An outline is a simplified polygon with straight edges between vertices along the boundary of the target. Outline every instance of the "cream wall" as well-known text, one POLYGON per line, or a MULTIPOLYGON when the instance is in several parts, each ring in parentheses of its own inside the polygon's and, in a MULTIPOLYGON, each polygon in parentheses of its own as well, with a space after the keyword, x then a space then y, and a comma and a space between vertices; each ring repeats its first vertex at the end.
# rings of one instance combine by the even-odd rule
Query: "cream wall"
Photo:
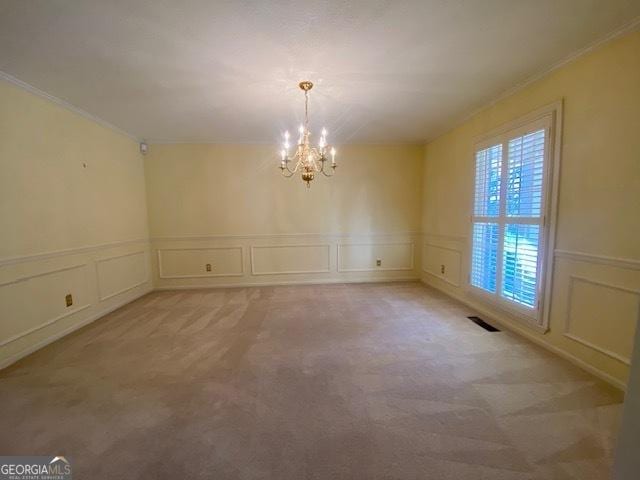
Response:
POLYGON ((640 117, 640 32, 635 32, 614 40, 558 69, 527 87, 487 108, 447 134, 429 143, 425 150, 422 223, 425 238, 423 270, 425 281, 482 309, 486 313, 616 383, 621 386, 626 382, 633 334, 640 304, 640 117), (539 108, 562 99, 564 104, 559 204, 549 331, 543 334, 522 326, 504 312, 489 307, 470 294, 466 288, 469 260, 469 223, 474 170, 473 144, 476 137, 539 108), (444 278, 433 269, 435 265, 450 263, 458 278, 444 278))
POLYGON ((0 248, 0 368, 24 355, 150 290, 147 218, 143 162, 135 141, 46 99, 0 79, 0 223, 2 230, 0 248), (64 297, 70 292, 75 302, 67 308, 64 297))
POLYGON ((155 276, 160 287, 373 280, 419 278, 419 243, 423 146, 342 146, 339 152, 339 166, 334 178, 317 177, 308 190, 299 178, 285 179, 280 175, 277 151, 274 146, 184 144, 164 145, 152 145, 145 161, 146 179, 155 276), (205 270, 206 263, 213 265, 211 273, 205 270))

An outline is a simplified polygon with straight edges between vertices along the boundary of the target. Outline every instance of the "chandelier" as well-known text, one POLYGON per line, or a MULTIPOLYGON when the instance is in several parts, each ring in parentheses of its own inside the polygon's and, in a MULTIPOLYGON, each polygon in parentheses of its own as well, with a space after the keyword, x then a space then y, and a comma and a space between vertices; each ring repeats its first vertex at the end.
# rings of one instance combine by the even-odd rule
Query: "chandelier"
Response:
POLYGON ((300 172, 302 180, 310 187, 310 182, 314 179, 315 175, 321 173, 328 177, 332 176, 337 166, 335 159, 336 150, 328 145, 326 139, 327 133, 326 129, 322 129, 321 136, 317 146, 312 146, 309 139, 311 135, 308 126, 308 105, 309 91, 313 88, 313 83, 309 81, 301 81, 299 87, 304 91, 305 99, 305 112, 304 125, 299 126, 299 138, 292 156, 289 155, 290 146, 289 141, 290 136, 288 130, 284 134, 284 138, 283 147, 281 151, 281 159, 280 168, 283 176, 289 178, 300 172), (328 152, 331 156, 331 174, 325 168, 328 152), (295 163, 293 169, 289 168, 291 163, 295 163))

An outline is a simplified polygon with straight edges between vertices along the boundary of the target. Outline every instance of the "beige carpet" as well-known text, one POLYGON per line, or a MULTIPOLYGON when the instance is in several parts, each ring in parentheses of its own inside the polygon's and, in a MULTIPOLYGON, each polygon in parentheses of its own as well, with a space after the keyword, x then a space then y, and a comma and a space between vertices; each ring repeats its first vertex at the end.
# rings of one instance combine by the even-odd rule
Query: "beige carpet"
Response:
POLYGON ((72 459, 76 479, 456 479, 607 479, 622 394, 591 376, 510 333, 488 333, 465 318, 474 312, 445 296, 418 283, 249 288, 161 292, 152 293, 0 372, 0 454, 66 455, 72 459))

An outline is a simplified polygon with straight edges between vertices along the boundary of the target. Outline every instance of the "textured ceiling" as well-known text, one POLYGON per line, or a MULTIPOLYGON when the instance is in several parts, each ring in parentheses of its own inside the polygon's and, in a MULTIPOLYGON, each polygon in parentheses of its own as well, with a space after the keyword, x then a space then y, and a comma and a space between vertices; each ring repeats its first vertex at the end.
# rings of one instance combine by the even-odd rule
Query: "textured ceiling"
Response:
POLYGON ((311 99, 312 128, 325 124, 334 143, 422 142, 440 133, 505 90, 542 71, 640 16, 640 0, 510 0, 332 1, 90 0, 0 0, 0 67, 2 71, 106 121, 139 138, 157 141, 236 143, 274 142, 286 127, 294 131, 302 116, 303 96, 297 88, 298 80, 309 79, 316 83, 311 99))

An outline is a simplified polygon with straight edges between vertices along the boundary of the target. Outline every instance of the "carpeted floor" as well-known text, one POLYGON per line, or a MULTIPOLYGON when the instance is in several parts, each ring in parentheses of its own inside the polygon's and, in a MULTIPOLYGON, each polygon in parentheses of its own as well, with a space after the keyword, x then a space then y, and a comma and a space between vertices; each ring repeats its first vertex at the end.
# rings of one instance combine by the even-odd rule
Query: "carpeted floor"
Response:
POLYGON ((508 332, 488 333, 465 318, 474 312, 445 296, 418 283, 278 287, 154 292, 40 351, 0 373, 0 454, 66 455, 71 458, 76 479, 437 479, 607 479, 622 394, 579 369, 508 332))

